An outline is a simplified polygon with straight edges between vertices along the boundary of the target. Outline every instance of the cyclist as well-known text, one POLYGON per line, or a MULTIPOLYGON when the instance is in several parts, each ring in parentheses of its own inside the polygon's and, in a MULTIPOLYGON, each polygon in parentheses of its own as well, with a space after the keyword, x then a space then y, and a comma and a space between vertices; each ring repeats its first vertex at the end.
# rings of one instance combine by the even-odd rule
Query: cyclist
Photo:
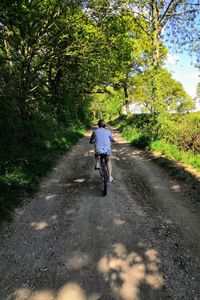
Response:
POLYGON ((95 143, 95 158, 96 162, 95 169, 100 169, 99 154, 106 154, 106 165, 108 170, 109 178, 109 182, 112 182, 113 180, 112 173, 111 154, 112 154, 111 149, 111 141, 114 141, 111 131, 105 128, 107 126, 106 125, 103 119, 100 119, 98 122, 98 128, 93 131, 91 136, 90 139, 90 143, 95 143))

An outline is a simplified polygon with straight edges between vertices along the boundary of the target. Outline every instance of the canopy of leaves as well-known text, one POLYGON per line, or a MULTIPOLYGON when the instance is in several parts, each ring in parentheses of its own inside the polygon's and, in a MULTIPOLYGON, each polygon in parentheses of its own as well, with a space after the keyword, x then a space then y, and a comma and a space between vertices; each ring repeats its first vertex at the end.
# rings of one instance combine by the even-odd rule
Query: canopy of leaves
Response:
MULTIPOLYGON (((189 28, 187 22, 191 20, 191 16, 195 17, 197 7, 187 1, 126 1, 92 0, 86 1, 28 0, 1 0, 0 7, 0 95, 2 100, 0 106, 1 132, 8 144, 11 136, 16 136, 16 141, 23 125, 24 120, 34 119, 36 115, 44 119, 49 117, 66 126, 84 121, 89 118, 90 103, 105 102, 104 107, 107 112, 116 107, 119 112, 118 101, 119 97, 122 104, 131 101, 127 91, 132 91, 137 81, 144 77, 146 81, 136 87, 142 91, 137 92, 138 102, 141 96, 150 110, 155 110, 157 106, 170 106, 170 109, 179 109, 184 110, 190 101, 183 93, 178 83, 170 90, 170 84, 163 89, 166 76, 158 71, 156 76, 152 70, 152 61, 158 60, 160 65, 166 55, 166 49, 161 41, 161 32, 164 27, 178 21, 180 17, 188 15, 183 24, 189 28), (94 99, 91 95, 97 91, 106 93, 94 99), (114 100, 108 94, 108 87, 113 87, 112 93, 114 100), (124 89, 124 95, 121 94, 124 89)), ((177 30, 177 36, 181 33, 177 30)))
POLYGON ((155 72, 148 70, 141 74, 134 76, 131 81, 130 92, 132 100, 136 102, 143 107, 144 111, 153 113, 154 112, 158 112, 169 111, 186 112, 194 107, 194 102, 192 98, 186 93, 181 83, 174 80, 169 72, 165 69, 160 69, 155 72), (156 84, 155 96, 152 100, 152 90, 156 84))

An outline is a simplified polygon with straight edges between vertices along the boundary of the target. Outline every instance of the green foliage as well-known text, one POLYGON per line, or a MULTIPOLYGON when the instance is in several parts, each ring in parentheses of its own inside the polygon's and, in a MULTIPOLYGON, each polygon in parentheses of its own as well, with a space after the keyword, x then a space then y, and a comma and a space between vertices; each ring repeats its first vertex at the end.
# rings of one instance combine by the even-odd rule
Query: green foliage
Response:
POLYGON ((167 119, 163 119, 162 125, 161 125, 159 133, 159 138, 163 139, 167 142, 171 143, 175 143, 180 149, 185 151, 190 150, 191 150, 196 153, 200 153, 200 113, 189 113, 191 114, 181 115, 169 115, 167 119))
POLYGON ((83 134, 84 128, 80 129, 77 127, 65 128, 64 126, 49 118, 41 118, 41 116, 37 116, 37 118, 31 121, 25 120, 21 127, 23 129, 20 136, 17 136, 17 142, 8 148, 9 150, 5 152, 5 145, 1 144, 0 151, 0 186, 1 190, 0 203, 0 219, 2 219, 9 216, 9 212, 19 204, 22 194, 34 191, 37 187, 40 180, 51 168, 57 158, 74 144, 83 134))
POLYGON ((157 127, 158 122, 155 120, 154 116, 149 114, 133 115, 132 118, 124 119, 124 118, 114 124, 121 130, 124 137, 135 146, 142 148, 159 152, 170 159, 175 159, 193 167, 200 172, 200 153, 199 146, 200 140, 199 136, 200 128, 200 112, 182 115, 168 114, 168 119, 166 115, 162 122, 159 121, 160 126, 158 130, 157 127), (159 134, 154 134, 157 129, 159 134))
POLYGON ((194 154, 194 152, 190 150, 186 152, 179 149, 176 145, 170 144, 163 140, 158 140, 151 143, 151 150, 156 151, 162 154, 164 154, 167 158, 171 159, 175 159, 181 162, 191 166, 195 168, 196 170, 200 171, 200 154, 194 154))
POLYGON ((185 112, 193 108, 194 108, 194 102, 191 97, 187 94, 181 84, 172 78, 171 74, 165 69, 157 69, 156 72, 151 70, 147 70, 140 74, 133 76, 131 80, 130 90, 130 94, 133 101, 137 103, 143 107, 144 112, 153 113, 165 113, 169 111, 181 112, 185 112))
POLYGON ((142 148, 147 148, 149 145, 151 141, 151 139, 149 135, 148 134, 141 131, 129 125, 129 126, 123 128, 122 133, 125 138, 132 144, 137 147, 142 148))
POLYGON ((122 90, 115 90, 111 87, 107 87, 104 93, 98 93, 93 95, 90 109, 92 113, 94 119, 97 118, 102 118, 110 120, 114 117, 119 116, 122 112, 122 105, 124 96, 122 90))

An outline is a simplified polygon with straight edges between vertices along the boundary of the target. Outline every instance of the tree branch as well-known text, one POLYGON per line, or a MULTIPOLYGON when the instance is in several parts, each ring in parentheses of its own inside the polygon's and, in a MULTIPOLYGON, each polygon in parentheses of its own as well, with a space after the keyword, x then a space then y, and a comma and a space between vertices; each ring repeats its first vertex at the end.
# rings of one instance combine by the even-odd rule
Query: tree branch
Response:
POLYGON ((171 1, 168 5, 165 11, 159 21, 160 21, 161 24, 163 19, 164 21, 164 19, 170 8, 171 6, 171 11, 176 8, 176 6, 179 4, 173 1, 175 0, 171 0, 171 1), (173 3, 173 7, 172 5, 173 3))

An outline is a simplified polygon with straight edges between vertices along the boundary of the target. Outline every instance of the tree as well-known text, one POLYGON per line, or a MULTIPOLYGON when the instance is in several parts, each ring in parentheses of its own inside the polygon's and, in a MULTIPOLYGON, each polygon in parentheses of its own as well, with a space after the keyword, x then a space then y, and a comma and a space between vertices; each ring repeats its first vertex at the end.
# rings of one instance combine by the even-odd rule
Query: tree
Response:
POLYGON ((106 88, 105 93, 97 94, 93 94, 93 98, 91 102, 91 110, 93 115, 93 119, 98 118, 103 118, 107 120, 109 120, 113 118, 122 114, 122 107, 124 100, 124 94, 122 89, 117 91, 112 87, 110 86, 106 88))
POLYGON ((198 16, 198 12, 200 11, 200 6, 197 1, 189 0, 169 0, 165 1, 161 0, 149 0, 145 1, 143 0, 138 1, 121 1, 122 5, 127 11, 127 13, 130 13, 135 21, 151 39, 153 55, 152 56, 152 63, 154 67, 158 67, 160 64, 160 51, 161 41, 163 37, 162 33, 165 28, 167 38, 169 43, 177 49, 184 46, 191 50, 191 45, 195 48, 197 43, 198 37, 198 22, 196 21, 198 16), (144 27, 140 20, 145 21, 146 26, 144 27))
POLYGON ((0 16, 1 20, 0 31, 0 42, 2 50, 0 54, 2 75, 0 82, 1 86, 0 92, 9 106, 9 102, 14 98, 17 113, 20 117, 28 118, 36 112, 42 110, 49 111, 54 117, 59 118, 62 122, 66 122, 73 117, 75 122, 80 114, 85 111, 85 106, 87 107, 86 94, 92 91, 95 86, 101 84, 106 86, 110 83, 115 63, 115 57, 111 54, 110 46, 107 42, 107 36, 98 22, 85 13, 82 5, 82 1, 77 2, 71 1, 65 2, 56 0, 42 1, 38 2, 37 0, 29 1, 22 0, 9 2, 5 0, 0 3, 0 16))
POLYGON ((174 0, 169 0, 165 1, 161 0, 151 0, 145 1, 121 1, 121 9, 125 11, 125 13, 132 15, 133 19, 148 37, 151 41, 152 54, 149 66, 151 82, 151 88, 149 85, 149 91, 151 91, 151 97, 156 109, 157 103, 161 100, 156 98, 160 92, 157 78, 160 73, 159 67, 160 69, 166 56, 166 52, 163 46, 163 30, 165 30, 165 34, 168 38, 168 44, 170 43, 176 49, 182 49, 186 47, 191 50, 191 44, 194 50, 199 48, 197 47, 198 33, 198 25, 196 21, 198 16, 197 14, 200 9, 199 4, 194 1, 174 0))
MULTIPOLYGON (((99 23, 106 36, 107 42, 107 46, 110 47, 110 52, 113 64, 112 68, 113 70, 113 75, 110 83, 118 90, 123 89, 124 93, 124 101, 123 105, 126 105, 127 113, 130 113, 129 106, 130 101, 128 91, 129 81, 132 75, 139 72, 146 67, 151 51, 150 41, 141 27, 135 22, 130 14, 125 11, 121 5, 121 1, 99 1, 93 0, 85 2, 88 10, 88 14, 99 23)), ((145 28, 145 20, 140 20, 145 28)))
POLYGON ((151 76, 152 73, 149 69, 140 75, 136 75, 132 78, 130 90, 131 98, 140 105, 143 106, 148 113, 156 113, 177 112, 182 113, 188 111, 194 107, 194 102, 192 98, 186 93, 181 83, 173 79, 170 73, 165 69, 159 69, 153 79, 156 80, 156 87, 157 85, 156 96, 153 100, 151 90, 152 81, 151 76))

